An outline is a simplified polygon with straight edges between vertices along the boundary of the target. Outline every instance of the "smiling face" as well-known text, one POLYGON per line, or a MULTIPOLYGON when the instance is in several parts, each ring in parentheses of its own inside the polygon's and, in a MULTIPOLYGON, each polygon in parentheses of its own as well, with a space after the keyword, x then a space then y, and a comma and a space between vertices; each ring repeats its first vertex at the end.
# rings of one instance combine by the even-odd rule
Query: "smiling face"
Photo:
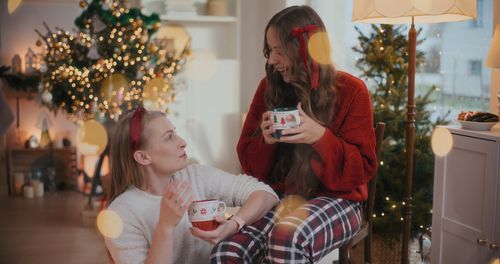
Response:
POLYGON ((266 38, 267 44, 269 51, 267 63, 273 66, 275 70, 279 72, 283 78, 285 82, 289 83, 291 79, 291 64, 289 58, 285 54, 279 38, 278 31, 272 26, 268 28, 266 34, 266 38))
POLYGON ((186 142, 183 138, 176 134, 175 128, 165 116, 159 116, 149 121, 147 129, 147 142, 145 145, 143 150, 146 152, 150 159, 150 165, 157 175, 171 175, 177 171, 185 168, 188 164, 187 156, 185 150, 186 146, 186 142))

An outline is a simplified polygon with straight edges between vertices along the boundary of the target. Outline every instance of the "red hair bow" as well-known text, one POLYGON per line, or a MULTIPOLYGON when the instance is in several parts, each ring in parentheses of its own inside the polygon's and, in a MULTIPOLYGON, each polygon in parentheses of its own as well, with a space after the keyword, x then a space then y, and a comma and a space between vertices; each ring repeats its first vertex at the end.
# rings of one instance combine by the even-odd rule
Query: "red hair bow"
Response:
POLYGON ((135 152, 139 147, 139 142, 141 129, 141 125, 143 117, 147 110, 142 107, 138 107, 135 111, 130 121, 130 127, 129 125, 130 131, 130 144, 132 148, 132 151, 135 152))
POLYGON ((320 28, 316 25, 308 25, 306 26, 293 28, 292 32, 292 36, 299 39, 300 47, 301 57, 303 61, 305 70, 310 74, 311 82, 311 86, 313 90, 317 89, 319 86, 319 76, 318 63, 312 58, 312 75, 309 71, 308 62, 307 64, 308 56, 306 40, 304 37, 304 33, 307 33, 308 40, 314 32, 320 28))

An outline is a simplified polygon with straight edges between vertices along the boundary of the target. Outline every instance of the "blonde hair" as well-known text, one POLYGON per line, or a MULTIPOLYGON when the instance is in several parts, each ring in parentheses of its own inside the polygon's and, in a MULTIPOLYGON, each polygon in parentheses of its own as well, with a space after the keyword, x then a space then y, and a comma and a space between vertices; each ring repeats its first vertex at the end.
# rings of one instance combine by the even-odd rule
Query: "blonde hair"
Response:
MULTIPOLYGON (((115 129, 111 142, 110 154, 111 168, 111 178, 110 197, 109 202, 112 202, 115 198, 126 190, 129 186, 134 186, 140 189, 144 189, 146 186, 146 181, 137 162, 134 160, 132 147, 130 141, 130 121, 134 113, 132 112, 124 116, 118 123, 115 129)), ((148 142, 149 134, 148 125, 155 117, 165 116, 164 112, 154 111, 146 111, 142 117, 139 142, 139 149, 145 146, 148 142)))

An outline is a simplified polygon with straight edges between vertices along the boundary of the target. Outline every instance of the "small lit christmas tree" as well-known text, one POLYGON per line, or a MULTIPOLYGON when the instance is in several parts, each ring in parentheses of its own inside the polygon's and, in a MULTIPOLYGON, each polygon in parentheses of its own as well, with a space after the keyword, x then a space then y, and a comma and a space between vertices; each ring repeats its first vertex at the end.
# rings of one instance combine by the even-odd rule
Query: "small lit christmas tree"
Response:
POLYGON ((148 100, 160 105, 162 110, 167 111, 166 105, 175 99, 176 94, 172 82, 174 75, 181 70, 190 51, 190 44, 178 54, 163 51, 168 47, 163 47, 160 42, 151 42, 151 36, 160 26, 158 14, 143 15, 139 9, 127 7, 121 0, 93 0, 89 2, 82 0, 79 5, 85 10, 75 21, 77 28, 73 34, 57 27, 54 33, 46 24, 47 34, 37 32, 44 41, 37 41, 38 46, 44 46, 42 68, 42 83, 40 89, 53 96, 45 96, 44 104, 55 111, 62 110, 68 113, 70 117, 79 120, 93 119, 97 117, 116 120, 122 113, 132 109, 148 100))
MULTIPOLYGON (((356 67, 362 71, 362 76, 375 84, 371 88, 374 113, 374 122, 385 122, 386 126, 380 161, 375 203, 374 233, 393 242, 399 240, 402 228, 402 212, 401 207, 405 191, 405 150, 408 60, 408 41, 402 26, 384 25, 372 25, 372 30, 367 34, 356 28, 359 34, 358 39, 360 44, 352 49, 362 56, 356 61, 356 67)), ((443 117, 431 122, 431 113, 426 107, 431 103, 430 96, 437 89, 433 85, 429 90, 415 98, 416 124, 414 158, 413 195, 412 236, 430 231, 432 216, 432 196, 433 188, 434 156, 430 146, 430 138, 432 129, 437 125, 446 123, 443 117)), ((424 63, 424 52, 417 51, 416 62, 418 66, 424 63)))

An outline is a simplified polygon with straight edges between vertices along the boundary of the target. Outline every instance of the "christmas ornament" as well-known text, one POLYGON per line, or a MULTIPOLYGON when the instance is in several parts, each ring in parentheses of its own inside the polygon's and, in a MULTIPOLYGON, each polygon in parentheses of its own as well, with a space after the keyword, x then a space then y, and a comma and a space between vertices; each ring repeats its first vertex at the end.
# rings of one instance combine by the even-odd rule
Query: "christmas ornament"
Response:
POLYGON ((100 58, 100 56, 98 50, 97 42, 98 41, 94 40, 87 54, 87 58, 91 59, 92 60, 96 60, 100 58))
POLYGON ((50 104, 52 101, 53 96, 52 95, 48 90, 45 90, 41 95, 42 102, 47 103, 45 104, 50 104))
POLYGON ((43 148, 49 146, 51 143, 51 141, 49 133, 49 127, 53 125, 52 124, 48 115, 48 114, 44 111, 39 114, 36 126, 37 128, 41 129, 41 134, 39 146, 43 148))
POLYGON ((82 8, 85 8, 87 6, 87 2, 83 0, 82 0, 79 2, 79 6, 82 8))
POLYGON ((42 41, 41 40, 37 40, 36 42, 36 46, 40 47, 41 45, 42 47, 42 41))
POLYGON ((44 89, 44 85, 43 82, 39 82, 38 85, 38 91, 39 93, 43 93, 44 89))
POLYGON ((97 33, 102 31, 102 30, 106 29, 107 26, 106 25, 97 15, 94 15, 92 19, 92 25, 93 31, 97 33))
POLYGON ((46 63, 42 62, 40 65, 39 71, 42 73, 45 73, 47 71, 47 67, 46 63))
POLYGON ((111 9, 112 5, 112 0, 105 0, 102 5, 102 9, 105 11, 107 11, 111 9))

